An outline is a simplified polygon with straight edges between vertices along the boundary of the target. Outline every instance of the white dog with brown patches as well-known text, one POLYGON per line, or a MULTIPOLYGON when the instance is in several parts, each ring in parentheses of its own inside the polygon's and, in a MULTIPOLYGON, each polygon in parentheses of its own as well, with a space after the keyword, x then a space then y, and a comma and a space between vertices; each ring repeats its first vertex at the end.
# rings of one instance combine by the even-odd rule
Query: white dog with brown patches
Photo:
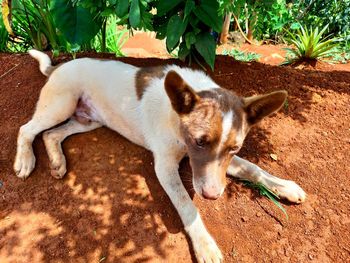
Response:
POLYGON ((160 183, 168 195, 179 214, 192 243, 198 262, 220 262, 223 258, 218 246, 206 229, 197 210, 183 185, 178 173, 178 166, 181 159, 188 153, 193 174, 193 185, 197 194, 208 199, 217 199, 224 191, 226 173, 239 178, 261 183, 281 197, 297 203, 303 202, 306 196, 304 191, 294 182, 277 178, 251 163, 236 156, 250 127, 265 117, 278 110, 283 104, 288 94, 284 91, 277 91, 266 95, 241 98, 217 85, 213 80, 202 72, 173 65, 162 67, 140 68, 121 62, 84 58, 71 61, 56 67, 51 66, 50 58, 42 52, 31 50, 30 55, 39 61, 41 72, 50 78, 42 89, 35 112, 31 120, 20 128, 14 169, 18 177, 25 178, 29 176, 35 165, 32 143, 36 135, 43 131, 43 139, 50 159, 51 173, 55 178, 62 178, 66 172, 66 161, 60 143, 69 135, 90 131, 102 126, 106 126, 116 131, 131 141, 152 151, 155 159, 155 171, 160 183), (62 126, 49 130, 52 127, 67 120, 62 126))

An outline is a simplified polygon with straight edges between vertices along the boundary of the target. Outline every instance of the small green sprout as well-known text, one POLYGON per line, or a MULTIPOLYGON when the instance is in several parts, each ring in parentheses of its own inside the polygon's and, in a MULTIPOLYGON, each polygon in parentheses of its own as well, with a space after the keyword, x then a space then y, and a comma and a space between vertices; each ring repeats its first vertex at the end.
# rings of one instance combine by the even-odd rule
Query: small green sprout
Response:
POLYGON ((267 188, 266 187, 266 186, 261 183, 254 183, 247 181, 244 180, 244 185, 250 187, 250 188, 258 190, 260 195, 263 196, 267 197, 269 199, 285 214, 287 220, 289 220, 288 214, 287 213, 285 209, 277 199, 281 199, 276 194, 267 188))

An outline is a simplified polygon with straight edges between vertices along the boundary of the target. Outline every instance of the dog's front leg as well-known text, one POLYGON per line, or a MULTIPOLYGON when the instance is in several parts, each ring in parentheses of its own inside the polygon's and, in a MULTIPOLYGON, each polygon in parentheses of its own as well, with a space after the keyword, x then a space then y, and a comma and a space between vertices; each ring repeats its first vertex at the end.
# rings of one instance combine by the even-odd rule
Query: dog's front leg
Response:
POLYGON ((238 178, 250 181, 254 183, 260 183, 266 186, 270 190, 279 196, 279 197, 284 198, 292 202, 299 203, 305 201, 306 195, 302 188, 294 182, 289 180, 285 180, 274 176, 265 171, 256 165, 235 155, 231 162, 227 171, 228 174, 238 178))
POLYGON ((194 250, 198 262, 221 262, 222 258, 222 255, 214 240, 208 232, 205 227, 198 212, 184 186, 178 172, 178 168, 179 158, 167 153, 157 153, 155 156, 155 171, 161 185, 166 192, 179 214, 184 225, 185 229, 191 240, 194 250))

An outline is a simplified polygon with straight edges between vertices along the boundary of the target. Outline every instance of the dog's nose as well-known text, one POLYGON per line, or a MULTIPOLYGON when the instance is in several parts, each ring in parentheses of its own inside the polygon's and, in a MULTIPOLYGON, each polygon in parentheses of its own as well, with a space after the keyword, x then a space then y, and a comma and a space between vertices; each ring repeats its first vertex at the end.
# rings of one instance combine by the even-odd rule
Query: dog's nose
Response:
POLYGON ((202 196, 207 199, 214 200, 218 199, 220 195, 217 190, 213 187, 203 187, 202 190, 202 196))

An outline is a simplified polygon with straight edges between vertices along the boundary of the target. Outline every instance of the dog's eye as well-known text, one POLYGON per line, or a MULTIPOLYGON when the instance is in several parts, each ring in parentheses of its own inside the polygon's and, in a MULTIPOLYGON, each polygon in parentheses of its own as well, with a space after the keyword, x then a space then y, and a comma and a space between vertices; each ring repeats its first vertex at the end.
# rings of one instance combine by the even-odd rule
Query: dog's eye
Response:
POLYGON ((197 146, 202 148, 202 146, 203 148, 206 142, 205 138, 203 137, 199 138, 197 138, 196 141, 197 146))
POLYGON ((234 147, 230 147, 229 150, 229 154, 233 155, 237 153, 240 149, 240 147, 238 146, 232 146, 234 147))

